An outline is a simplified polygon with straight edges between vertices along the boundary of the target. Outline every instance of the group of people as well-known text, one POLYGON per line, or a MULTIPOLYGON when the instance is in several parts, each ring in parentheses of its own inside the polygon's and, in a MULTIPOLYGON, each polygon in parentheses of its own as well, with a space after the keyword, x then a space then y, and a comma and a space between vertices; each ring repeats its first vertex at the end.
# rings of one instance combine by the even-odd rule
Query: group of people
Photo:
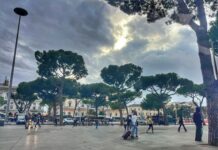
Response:
MULTIPOLYGON (((195 137, 195 141, 202 141, 203 129, 203 122, 204 124, 203 118, 200 107, 196 107, 196 110, 193 116, 193 121, 195 124, 196 128, 195 137)), ((182 116, 180 116, 179 123, 178 133, 179 131, 180 133, 180 128, 183 127, 186 133, 187 131, 187 130, 184 124, 182 116)))
MULTIPOLYGON (((128 115, 124 123, 124 126, 125 132, 123 136, 124 139, 127 139, 130 134, 132 139, 133 138, 135 137, 138 138, 138 128, 137 113, 136 111, 132 111, 132 115, 128 115)), ((195 123, 196 129, 195 137, 195 141, 202 141, 202 137, 203 131, 202 132, 203 126, 203 118, 202 116, 200 107, 197 107, 195 112, 193 116, 193 122, 195 123)), ((147 128, 146 132, 147 134, 150 129, 154 134, 153 122, 152 117, 148 117, 147 120, 148 130, 147 128)), ((179 122, 178 132, 180 132, 181 127, 183 127, 185 132, 187 132, 187 130, 184 123, 183 118, 184 117, 180 116, 179 120, 178 124, 179 122)))
MULTIPOLYGON (((128 116, 124 122, 124 126, 125 132, 123 137, 125 138, 125 134, 127 134, 127 137, 129 133, 131 136, 131 138, 138 138, 138 120, 137 113, 134 109, 132 112, 132 115, 128 115, 128 116)), ((153 121, 151 117, 148 117, 147 119, 148 129, 146 131, 147 134, 149 130, 151 130, 153 134, 154 130, 153 125, 153 121)))
POLYGON ((42 117, 40 113, 33 115, 29 113, 25 115, 25 127, 27 130, 30 126, 32 129, 34 125, 36 129, 37 125, 39 127, 41 127, 42 117), (34 122, 35 124, 36 125, 33 124, 34 122))

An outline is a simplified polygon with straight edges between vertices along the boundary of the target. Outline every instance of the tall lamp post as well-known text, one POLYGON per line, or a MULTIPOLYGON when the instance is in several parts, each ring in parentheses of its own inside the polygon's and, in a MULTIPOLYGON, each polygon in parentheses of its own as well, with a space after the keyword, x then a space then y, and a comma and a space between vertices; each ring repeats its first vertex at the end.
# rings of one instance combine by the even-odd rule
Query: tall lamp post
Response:
POLYGON ((14 70, 16 55, 17 49, 17 45, 18 41, 19 33, 21 18, 23 16, 27 16, 28 14, 28 13, 25 9, 21 8, 18 8, 18 7, 14 9, 14 11, 19 17, 17 31, 15 46, 14 50, 14 54, 13 59, 11 72, 9 85, 8 94, 7 104, 6 111, 6 121, 8 121, 9 110, 10 108, 9 109, 10 102, 12 91, 12 86, 13 78, 14 70))

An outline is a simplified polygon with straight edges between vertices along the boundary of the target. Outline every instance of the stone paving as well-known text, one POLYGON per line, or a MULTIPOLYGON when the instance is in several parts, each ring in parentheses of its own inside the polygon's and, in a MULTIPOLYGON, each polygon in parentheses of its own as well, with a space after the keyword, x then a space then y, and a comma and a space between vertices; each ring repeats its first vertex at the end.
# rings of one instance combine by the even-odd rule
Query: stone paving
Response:
POLYGON ((123 128, 120 126, 103 126, 96 130, 94 126, 88 127, 78 127, 66 126, 62 127, 46 126, 42 126, 42 128, 29 130, 25 130, 23 126, 19 126, 7 125, 9 126, 0 127, 0 150, 217 150, 217 147, 207 146, 207 127, 204 127, 204 137, 202 143, 198 143, 194 141, 194 126, 187 126, 189 132, 185 133, 182 129, 181 133, 177 133, 177 126, 155 126, 155 134, 145 134, 145 126, 140 127, 139 132, 139 138, 137 139, 124 141, 121 137, 123 133, 123 128))

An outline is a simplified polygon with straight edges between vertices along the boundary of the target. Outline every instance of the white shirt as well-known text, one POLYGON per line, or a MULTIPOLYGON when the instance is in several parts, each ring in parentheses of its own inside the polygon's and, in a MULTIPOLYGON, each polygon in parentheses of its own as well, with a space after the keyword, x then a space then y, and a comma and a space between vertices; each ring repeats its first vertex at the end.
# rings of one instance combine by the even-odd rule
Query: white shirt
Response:
POLYGON ((136 125, 137 117, 136 115, 133 115, 131 119, 133 125, 136 125))

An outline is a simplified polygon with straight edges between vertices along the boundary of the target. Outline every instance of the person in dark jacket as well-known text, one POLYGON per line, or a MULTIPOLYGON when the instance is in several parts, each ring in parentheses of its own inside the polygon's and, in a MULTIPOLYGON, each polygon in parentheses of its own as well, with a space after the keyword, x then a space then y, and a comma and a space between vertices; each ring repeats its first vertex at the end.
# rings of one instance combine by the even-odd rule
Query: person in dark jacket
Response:
POLYGON ((193 116, 193 120, 196 126, 196 128, 195 141, 202 141, 202 130, 203 124, 201 123, 203 123, 201 111, 199 106, 198 108, 197 106, 196 111, 193 116))
POLYGON ((181 115, 179 118, 179 125, 178 132, 180 132, 180 129, 182 125, 185 131, 186 133, 187 131, 187 130, 185 126, 183 121, 183 117, 181 115))

